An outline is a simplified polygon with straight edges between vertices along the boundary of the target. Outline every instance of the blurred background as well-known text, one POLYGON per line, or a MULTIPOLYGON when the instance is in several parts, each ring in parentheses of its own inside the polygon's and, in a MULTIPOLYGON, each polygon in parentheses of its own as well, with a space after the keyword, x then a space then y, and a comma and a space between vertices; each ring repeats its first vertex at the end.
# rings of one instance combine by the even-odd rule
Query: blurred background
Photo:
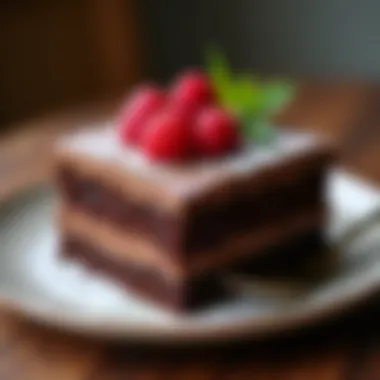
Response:
POLYGON ((1 54, 0 77, 0 123, 4 127, 12 122, 66 106, 117 96, 138 80, 148 77, 157 80, 166 80, 182 67, 202 64, 204 47, 207 42, 214 41, 223 46, 234 66, 264 73, 278 73, 310 78, 338 78, 359 79, 364 81, 377 80, 380 76, 379 21, 380 3, 375 0, 360 0, 360 8, 356 0, 289 0, 285 1, 269 0, 202 1, 152 0, 54 0, 17 0, 0 2, 0 38, 1 54))
POLYGON ((380 27, 378 20, 380 5, 376 0, 357 1, 353 0, 312 0, 308 1, 296 0, 277 1, 273 0, 247 0, 223 1, 211 0, 207 1, 143 0, 141 9, 147 22, 150 50, 149 60, 151 72, 159 76, 167 77, 181 65, 201 63, 200 54, 208 38, 220 42, 227 50, 236 67, 249 69, 262 72, 291 74, 297 76, 378 78, 380 74, 380 52, 378 48, 380 27))
MULTIPOLYGON (((380 167, 371 163, 380 160, 380 151, 373 142, 380 125, 380 88, 377 83, 380 76, 380 51, 378 47, 380 2, 372 0, 350 0, 289 0, 285 1, 269 0, 193 0, 189 1, 169 0, 9 0, 0 2, 0 129, 12 133, 19 130, 34 131, 17 151, 22 157, 16 159, 16 150, 8 140, 0 139, 0 174, 9 173, 16 166, 38 178, 37 171, 23 164, 32 156, 46 166, 47 160, 42 148, 51 145, 49 139, 59 130, 71 128, 89 123, 89 115, 114 115, 115 108, 131 87, 142 80, 150 80, 165 83, 184 67, 203 65, 205 46, 211 42, 221 47, 235 69, 266 75, 283 75, 299 79, 299 90, 293 102, 279 117, 278 123, 312 129, 331 136, 349 153, 351 168, 358 169, 368 177, 380 180, 380 167), (4 159, 4 151, 12 151, 13 158, 4 159)), ((24 174, 20 174, 19 188, 28 182, 24 174)))
POLYGON ((0 38, 1 54, 0 77, 0 121, 3 126, 13 121, 38 115, 48 111, 85 102, 89 102, 117 94, 140 76, 142 65, 139 52, 142 48, 141 32, 136 29, 143 24, 139 20, 132 1, 72 0, 62 0, 52 1, 36 0, 28 1, 19 0, 15 1, 1 1, 0 6, 0 38))
MULTIPOLYGON (((214 41, 224 50, 234 68, 269 75, 280 74, 298 79, 300 86, 294 101, 278 118, 279 123, 311 129, 331 137, 340 147, 340 160, 351 169, 380 185, 380 21, 380 0, 61 0, 1 0, 0 6, 0 130, 7 135, 0 138, 0 203, 22 190, 50 178, 52 166, 51 152, 52 142, 62 130, 88 125, 96 113, 108 118, 125 93, 140 80, 152 80, 165 83, 177 72, 188 66, 202 65, 205 45, 214 41)), ((321 377, 312 369, 305 379, 339 379, 334 374, 321 377)), ((377 313, 373 323, 368 325, 368 336, 377 331, 377 313)), ((354 359, 344 340, 344 352, 349 363, 354 359)), ((326 366, 327 370, 335 371, 329 356, 326 366)), ((353 329, 342 324, 339 330, 349 332, 353 329)), ((364 345, 355 341, 353 353, 364 345)), ((39 344, 36 353, 48 352, 39 344)), ((327 333, 333 337, 339 329, 334 328, 327 333)), ((367 327, 364 318, 356 325, 367 327)), ((82 357, 74 350, 74 361, 82 357)), ((378 353, 372 362, 380 363, 378 353)), ((340 352, 336 368, 341 367, 340 352)), ((256 355, 249 365, 255 366, 256 355)), ((68 368, 65 360, 61 370, 68 368)), ((45 363, 53 363, 49 356, 45 363)), ((79 347, 80 355, 86 351, 79 347)), ((360 330, 354 337, 363 335, 360 330)), ((379 379, 377 371, 373 378, 379 379)))

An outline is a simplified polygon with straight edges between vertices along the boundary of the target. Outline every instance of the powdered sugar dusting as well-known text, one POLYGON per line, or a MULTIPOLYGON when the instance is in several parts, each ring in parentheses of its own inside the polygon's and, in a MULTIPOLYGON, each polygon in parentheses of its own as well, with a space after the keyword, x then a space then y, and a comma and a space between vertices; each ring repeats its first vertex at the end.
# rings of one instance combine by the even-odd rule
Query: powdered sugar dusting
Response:
POLYGON ((214 160, 206 159, 188 164, 162 164, 149 162, 141 153, 129 147, 123 145, 113 127, 108 126, 102 130, 84 132, 62 142, 59 147, 78 153, 91 156, 96 160, 105 160, 149 181, 163 181, 168 190, 176 194, 182 195, 199 187, 205 186, 216 178, 224 176, 239 177, 259 170, 303 153, 313 147, 318 145, 319 139, 311 133, 283 130, 279 132, 274 142, 266 146, 262 145, 247 144, 240 153, 219 158, 214 160))

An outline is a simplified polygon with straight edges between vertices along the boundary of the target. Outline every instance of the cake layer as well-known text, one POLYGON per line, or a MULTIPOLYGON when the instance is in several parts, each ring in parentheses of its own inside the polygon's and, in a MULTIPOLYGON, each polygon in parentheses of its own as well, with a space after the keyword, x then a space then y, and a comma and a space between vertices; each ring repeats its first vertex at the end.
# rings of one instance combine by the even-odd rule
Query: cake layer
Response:
MULTIPOLYGON (((138 266, 128 263, 122 263, 112 260, 113 254, 108 250, 104 250, 99 246, 82 240, 78 237, 66 236, 63 242, 61 254, 69 259, 78 261, 93 271, 106 276, 118 282, 128 290, 157 304, 168 307, 177 311, 188 311, 216 300, 228 294, 222 283, 223 277, 218 274, 194 277, 189 279, 179 279, 175 281, 168 279, 155 269, 138 266)), ((293 262, 297 262, 299 256, 303 259, 305 255, 314 255, 314 251, 319 252, 324 243, 319 229, 315 230, 311 229, 303 232, 285 241, 279 246, 275 245, 265 252, 265 256, 269 257, 272 263, 276 263, 278 257, 288 256, 293 262)), ((243 267, 255 267, 255 256, 248 255, 243 267)), ((233 270, 232 265, 228 270, 233 270)))
POLYGON ((62 250, 61 254, 65 257, 78 261, 93 271, 107 276, 123 285, 129 290, 154 302, 178 311, 191 309, 208 303, 212 300, 219 298, 222 294, 223 290, 221 286, 213 275, 201 276, 194 278, 173 280, 164 276, 154 268, 150 267, 141 266, 131 263, 114 261, 112 257, 114 255, 108 250, 103 250, 101 246, 81 240, 80 238, 73 236, 66 236, 62 244, 62 250))
POLYGON ((273 182, 296 179, 301 175, 318 167, 325 167, 332 159, 331 149, 316 137, 305 133, 283 131, 279 132, 276 141, 268 146, 246 146, 239 153, 214 160, 210 159, 182 164, 151 164, 141 154, 122 144, 114 130, 110 128, 92 133, 85 133, 62 143, 57 151, 57 162, 64 167, 74 168, 83 177, 117 190, 122 196, 140 203, 153 205, 161 210, 165 210, 179 214, 190 206, 218 202, 233 198, 244 189, 248 192, 261 190, 273 182))
POLYGON ((137 234, 145 236, 147 246, 158 245, 154 249, 170 253, 174 256, 196 256, 210 250, 215 250, 231 237, 254 229, 258 226, 264 225, 274 220, 286 218, 287 215, 319 207, 324 208, 322 198, 324 179, 324 166, 316 165, 312 168, 304 163, 305 169, 299 169, 297 178, 280 172, 277 178, 273 179, 269 186, 261 186, 257 183, 255 188, 250 188, 242 185, 239 193, 226 199, 222 202, 212 202, 202 205, 194 205, 188 209, 186 215, 179 215, 160 209, 160 202, 156 205, 140 203, 134 198, 128 197, 109 184, 105 184, 100 178, 95 180, 86 176, 69 167, 62 169, 59 174, 60 190, 70 208, 80 210, 104 221, 133 236, 137 234))
POLYGON ((95 245, 101 249, 110 253, 110 258, 120 263, 132 263, 136 265, 154 269, 169 278, 176 278, 196 276, 201 273, 211 272, 217 268, 242 260, 246 255, 259 254, 268 247, 274 244, 279 244, 308 230, 322 230, 325 215, 323 209, 318 207, 310 210, 300 210, 282 219, 273 220, 250 231, 243 232, 230 237, 222 245, 206 251, 198 252, 195 256, 181 257, 173 257, 156 245, 149 242, 141 235, 130 233, 88 215, 82 212, 70 209, 62 209, 60 217, 60 230, 64 236, 72 236, 95 245))

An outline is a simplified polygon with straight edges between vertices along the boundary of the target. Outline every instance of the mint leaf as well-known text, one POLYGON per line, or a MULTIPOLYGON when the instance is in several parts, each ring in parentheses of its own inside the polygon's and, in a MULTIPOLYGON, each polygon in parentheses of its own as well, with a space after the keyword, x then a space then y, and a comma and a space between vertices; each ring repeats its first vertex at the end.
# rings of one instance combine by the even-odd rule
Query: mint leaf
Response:
POLYGON ((294 93, 294 87, 291 83, 283 81, 272 81, 265 85, 263 89, 261 103, 262 111, 269 114, 273 113, 284 107, 293 97, 294 93))
POLYGON ((274 139, 276 135, 275 129, 270 125, 270 121, 274 114, 282 108, 293 98, 295 90, 295 86, 290 82, 283 80, 260 81, 249 75, 243 74, 233 75, 226 58, 221 51, 210 45, 206 52, 206 64, 208 73, 213 84, 219 101, 222 106, 234 114, 242 121, 243 133, 249 138, 260 143, 268 143, 274 139))
POLYGON ((207 71, 210 77, 219 98, 223 103, 228 102, 231 97, 231 76, 228 62, 224 55, 216 47, 210 46, 206 52, 206 63, 207 71))
POLYGON ((246 116, 242 118, 243 124, 244 134, 250 139, 260 144, 268 144, 272 142, 277 136, 275 128, 264 118, 259 118, 250 116, 246 116))
POLYGON ((206 60, 207 70, 212 79, 219 83, 227 81, 230 79, 230 70, 228 62, 226 58, 221 51, 214 46, 209 46, 206 52, 206 60))
POLYGON ((253 139, 257 142, 263 144, 269 144, 274 141, 277 136, 276 130, 273 126, 273 125, 266 123, 268 122, 264 120, 262 121, 258 121, 255 125, 254 131, 254 135, 253 139))
POLYGON ((233 103, 233 110, 236 112, 252 113, 256 111, 260 105, 260 89, 254 82, 252 77, 246 75, 242 75, 235 78, 232 83, 233 93, 233 100, 230 102, 233 103))

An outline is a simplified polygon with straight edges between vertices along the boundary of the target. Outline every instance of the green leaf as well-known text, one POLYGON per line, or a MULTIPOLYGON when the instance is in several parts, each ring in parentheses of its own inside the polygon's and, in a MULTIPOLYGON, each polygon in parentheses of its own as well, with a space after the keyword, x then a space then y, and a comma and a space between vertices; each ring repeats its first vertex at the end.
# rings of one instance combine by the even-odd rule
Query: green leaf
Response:
POLYGON ((233 105, 233 109, 237 112, 252 113, 256 111, 260 105, 260 89, 254 82, 252 77, 246 75, 242 75, 235 78, 232 83, 233 93, 233 99, 230 101, 233 105))
POLYGON ((230 76, 230 70, 228 62, 226 58, 222 52, 214 46, 210 45, 206 51, 206 63, 208 72, 212 79, 216 80, 217 82, 229 80, 230 76))
POLYGON ((242 120, 242 126, 247 137, 259 143, 267 143, 273 140, 276 135, 275 130, 269 123, 274 114, 282 108, 292 99, 296 87, 290 82, 283 80, 260 81, 249 75, 243 74, 233 75, 226 58, 215 46, 210 46, 206 51, 206 62, 207 70, 215 89, 218 98, 221 105, 242 120))
POLYGON ((269 125, 268 120, 264 119, 257 118, 251 117, 245 117, 243 122, 244 134, 250 139, 260 144, 268 144, 272 142, 277 136, 275 128, 270 124, 269 125))
POLYGON ((294 92, 294 87, 291 83, 284 81, 272 81, 264 86, 262 96, 262 102, 261 106, 263 112, 270 114, 277 111, 282 108, 293 98, 294 92))
POLYGON ((273 142, 276 139, 277 135, 275 128, 270 124, 266 123, 268 122, 264 120, 263 121, 257 122, 254 129, 254 141, 255 141, 262 144, 269 144, 273 142))
POLYGON ((214 46, 210 46, 206 51, 206 63, 207 71, 209 75, 217 93, 222 102, 229 99, 231 90, 230 88, 231 84, 231 78, 229 66, 227 60, 223 54, 214 46))

